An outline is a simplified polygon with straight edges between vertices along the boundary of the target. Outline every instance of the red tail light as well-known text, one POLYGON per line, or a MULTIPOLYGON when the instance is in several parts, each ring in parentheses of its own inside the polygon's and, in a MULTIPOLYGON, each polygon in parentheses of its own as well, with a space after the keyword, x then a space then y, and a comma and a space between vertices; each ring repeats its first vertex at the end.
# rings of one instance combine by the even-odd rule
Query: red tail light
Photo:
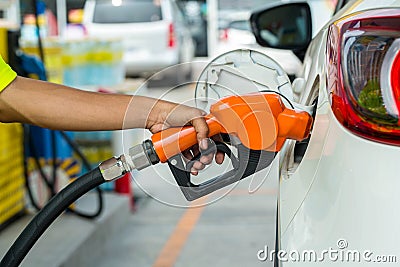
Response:
POLYGON ((331 96, 332 109, 336 117, 343 125, 354 133, 368 139, 389 144, 400 145, 400 26, 400 10, 391 9, 361 12, 336 22, 330 26, 327 46, 328 74, 328 89, 331 96))
POLYGON ((176 45, 176 38, 174 26, 172 23, 170 23, 168 29, 168 47, 170 48, 174 48, 176 45))
POLYGON ((220 40, 223 41, 227 41, 229 37, 229 31, 227 28, 220 31, 220 40))

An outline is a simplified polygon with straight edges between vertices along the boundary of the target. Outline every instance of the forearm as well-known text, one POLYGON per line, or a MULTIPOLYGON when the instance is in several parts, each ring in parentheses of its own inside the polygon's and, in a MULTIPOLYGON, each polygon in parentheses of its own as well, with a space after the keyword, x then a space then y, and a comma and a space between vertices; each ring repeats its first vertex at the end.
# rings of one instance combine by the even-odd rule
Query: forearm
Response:
POLYGON ((115 130, 130 127, 128 128, 144 127, 146 118, 151 108, 157 100, 143 97, 118 94, 107 94, 88 92, 75 89, 60 85, 18 77, 0 94, 0 120, 4 122, 22 122, 32 124, 51 129, 57 129, 81 131, 88 130, 115 130), (131 118, 124 122, 126 112, 129 106, 137 111, 138 116, 131 118))
MULTIPOLYGON (((208 137, 209 129, 204 118, 205 112, 195 108, 170 102, 147 97, 118 94, 104 94, 84 91, 60 85, 24 78, 18 77, 0 92, 0 122, 18 122, 27 123, 51 129, 77 131, 108 130, 113 130, 133 128, 145 128, 154 133, 169 127, 191 125, 195 128, 200 149, 207 149, 207 143, 204 139, 208 137)), ((209 163, 211 158, 203 157, 192 167, 192 173, 195 175, 209 163)), ((223 156, 217 154, 216 158, 218 163, 222 163, 223 156)), ((198 154, 198 147, 194 146, 191 150, 198 154)))

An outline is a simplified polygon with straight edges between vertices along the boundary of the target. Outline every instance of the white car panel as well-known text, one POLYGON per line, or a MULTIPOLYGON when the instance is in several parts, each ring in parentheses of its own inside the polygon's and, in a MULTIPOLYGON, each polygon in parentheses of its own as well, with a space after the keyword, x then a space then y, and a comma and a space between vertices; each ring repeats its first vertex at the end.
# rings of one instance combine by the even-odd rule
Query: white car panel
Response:
MULTIPOLYGON (((348 243, 348 248, 361 251, 370 250, 376 255, 397 255, 399 260, 398 238, 400 237, 400 217, 397 213, 397 204, 400 200, 400 165, 397 161, 400 157, 400 148, 367 140, 350 132, 339 123, 332 112, 326 87, 326 54, 327 26, 313 40, 306 54, 301 77, 306 81, 303 92, 300 97, 300 104, 310 104, 310 96, 315 90, 319 90, 319 100, 316 118, 310 142, 304 157, 295 170, 281 170, 280 195, 279 207, 280 249, 288 252, 292 250, 301 251, 312 249, 318 252, 331 248, 338 249, 336 242, 343 237, 348 243)), ((368 0, 366 1, 352 1, 333 18, 330 22, 351 13, 374 8, 391 7, 400 7, 400 1, 388 0, 378 1, 368 0)), ((281 266, 310 266, 310 262, 280 262, 281 266)), ((328 266, 335 263, 327 258, 315 266, 328 266)), ((341 266, 354 266, 355 262, 340 262, 341 266)), ((282 168, 293 165, 282 161, 282 168)), ((281 157, 286 160, 290 160, 290 156, 281 157)))
MULTIPOLYGON (((379 255, 398 255, 398 238, 400 234, 400 217, 397 213, 398 202, 400 201, 400 166, 398 162, 400 151, 398 147, 377 143, 355 136, 338 123, 332 112, 329 108, 325 116, 329 122, 329 131, 324 142, 321 159, 316 169, 311 171, 316 173, 304 200, 299 202, 301 205, 286 229, 281 231, 281 247, 288 251, 295 249, 301 251, 313 249, 318 252, 331 247, 337 249, 336 241, 343 238, 349 243, 349 249, 361 250, 369 250, 379 255)), ((299 180, 303 181, 309 180, 313 173, 302 172, 302 167, 299 167, 297 174, 292 177, 290 181, 299 180)), ((309 266, 310 263, 292 263, 296 266, 309 266)), ((321 266, 327 266, 330 260, 325 260, 321 266)), ((282 188, 284 183, 281 183, 281 196, 286 193, 282 188)), ((292 266, 289 262, 281 266, 292 266)), ((347 263, 347 267, 355 263, 347 263)), ((296 187, 299 183, 308 186, 298 181, 296 187)), ((309 161, 308 157, 303 161, 309 161)), ((281 206, 281 212, 285 209, 281 206)))

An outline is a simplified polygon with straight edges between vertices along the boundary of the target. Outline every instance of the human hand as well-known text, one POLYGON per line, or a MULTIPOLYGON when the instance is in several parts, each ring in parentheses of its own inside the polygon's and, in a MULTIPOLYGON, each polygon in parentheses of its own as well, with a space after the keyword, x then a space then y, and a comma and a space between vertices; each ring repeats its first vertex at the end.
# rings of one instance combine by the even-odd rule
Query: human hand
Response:
MULTIPOLYGON (((209 131, 208 126, 204 118, 206 114, 205 112, 199 109, 166 101, 159 100, 154 105, 147 119, 145 128, 149 129, 153 133, 172 127, 176 127, 188 125, 192 125, 194 127, 197 134, 197 138, 198 144, 183 152, 182 153, 186 161, 192 160, 192 158, 208 148, 209 143, 207 139, 209 131)), ((205 166, 211 163, 215 154, 215 159, 218 164, 222 163, 224 159, 224 154, 220 152, 212 153, 206 155, 202 155, 199 160, 194 163, 191 172, 193 175, 197 175, 199 171, 205 168, 205 166)))

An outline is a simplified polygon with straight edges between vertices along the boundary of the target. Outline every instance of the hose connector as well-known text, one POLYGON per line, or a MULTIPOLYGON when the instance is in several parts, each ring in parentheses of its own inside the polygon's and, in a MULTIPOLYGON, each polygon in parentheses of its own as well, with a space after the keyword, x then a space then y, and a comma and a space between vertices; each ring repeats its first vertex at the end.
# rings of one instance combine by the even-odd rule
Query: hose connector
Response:
POLYGON ((129 155, 122 155, 118 158, 113 157, 99 164, 99 168, 103 177, 105 181, 112 181, 121 177, 134 169, 140 170, 155 164, 159 162, 159 159, 150 140, 146 140, 141 144, 135 146, 129 149, 129 155))
POLYGON ((156 152, 155 152, 153 144, 151 140, 146 140, 141 144, 139 144, 130 148, 129 150, 129 154, 126 158, 127 162, 131 169, 134 169, 141 170, 157 163, 160 162, 159 158, 156 152))
POLYGON ((129 166, 126 162, 125 157, 126 156, 122 155, 118 158, 113 157, 101 163, 100 162, 99 168, 104 179, 106 182, 112 181, 121 177, 131 170, 129 166))

